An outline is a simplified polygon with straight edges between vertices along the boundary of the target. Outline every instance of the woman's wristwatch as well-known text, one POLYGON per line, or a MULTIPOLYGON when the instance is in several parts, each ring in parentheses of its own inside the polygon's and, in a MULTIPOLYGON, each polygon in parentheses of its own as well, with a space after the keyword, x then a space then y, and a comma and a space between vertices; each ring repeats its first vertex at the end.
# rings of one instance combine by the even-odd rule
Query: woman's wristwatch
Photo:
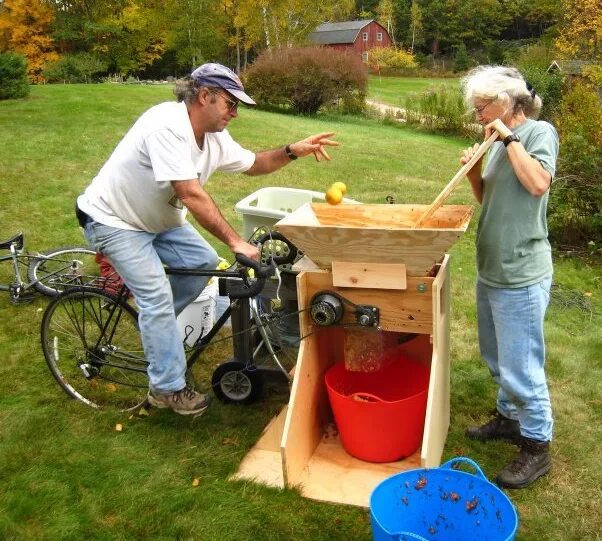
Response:
POLYGON ((511 133, 503 139, 503 143, 506 148, 510 143, 515 142, 520 142, 520 138, 517 134, 511 133))

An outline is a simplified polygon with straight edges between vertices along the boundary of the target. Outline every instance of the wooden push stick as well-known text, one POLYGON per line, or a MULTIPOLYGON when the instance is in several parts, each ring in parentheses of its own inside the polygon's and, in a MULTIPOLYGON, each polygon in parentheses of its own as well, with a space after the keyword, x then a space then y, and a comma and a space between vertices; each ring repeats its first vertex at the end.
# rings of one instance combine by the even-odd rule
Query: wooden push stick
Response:
POLYGON ((498 132, 494 130, 494 133, 486 140, 482 143, 472 157, 456 174, 425 212, 421 215, 413 226, 413 228, 417 228, 434 214, 438 208, 442 205, 466 174, 485 153, 495 141, 498 137, 498 132))

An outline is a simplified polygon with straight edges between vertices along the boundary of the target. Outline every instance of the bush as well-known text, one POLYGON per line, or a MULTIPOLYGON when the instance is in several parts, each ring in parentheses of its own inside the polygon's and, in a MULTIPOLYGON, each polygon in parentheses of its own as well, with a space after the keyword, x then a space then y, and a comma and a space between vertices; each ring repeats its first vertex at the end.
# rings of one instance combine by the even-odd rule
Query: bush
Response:
POLYGON ((28 95, 29 91, 29 86, 27 76, 27 60, 21 55, 10 52, 5 53, 0 53, 0 100, 5 99, 11 99, 22 98, 28 95))
POLYGON ((473 123, 472 117, 467 117, 462 95, 459 89, 442 86, 431 88, 421 94, 408 96, 406 100, 406 120, 407 124, 425 128, 430 131, 449 133, 472 136, 477 129, 480 133, 480 128, 473 123))
POLYGON ((368 58, 371 70, 378 72, 386 72, 390 71, 403 72, 408 70, 412 70, 418 67, 418 63, 412 54, 402 50, 397 50, 391 47, 383 47, 370 50, 368 58))
POLYGON ((86 83, 91 82, 100 74, 105 72, 108 65, 90 53, 76 53, 78 54, 66 55, 56 61, 49 64, 44 70, 43 74, 48 82, 79 83, 86 83))
POLYGON ((249 92, 261 107, 291 107, 296 113, 314 115, 323 105, 338 104, 345 109, 352 109, 363 106, 367 85, 367 70, 357 53, 343 52, 323 47, 306 47, 302 48, 290 48, 264 51, 244 74, 245 82, 249 92))
POLYGON ((537 45, 532 45, 522 49, 521 53, 518 55, 514 64, 528 82, 532 85, 543 101, 543 105, 540 116, 541 120, 550 120, 556 116, 556 112, 562 99, 562 94, 564 86, 564 78, 559 72, 547 72, 548 67, 554 59, 552 50, 541 44, 537 45))
POLYGON ((595 90, 582 82, 577 82, 564 95, 555 119, 561 142, 556 180, 551 188, 549 217, 550 235, 555 244, 572 247, 585 247, 593 241, 599 246, 602 242, 602 184, 599 179, 602 168, 602 105, 595 90))

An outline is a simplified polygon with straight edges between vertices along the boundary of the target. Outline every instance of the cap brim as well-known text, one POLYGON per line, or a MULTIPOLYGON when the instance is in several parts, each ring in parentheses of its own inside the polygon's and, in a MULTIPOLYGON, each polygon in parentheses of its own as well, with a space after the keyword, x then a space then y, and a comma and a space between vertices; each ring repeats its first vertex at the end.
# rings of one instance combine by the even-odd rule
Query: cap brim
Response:
POLYGON ((248 105, 256 105, 256 102, 249 96, 244 92, 240 90, 234 89, 226 89, 228 93, 232 94, 235 97, 242 102, 248 105))

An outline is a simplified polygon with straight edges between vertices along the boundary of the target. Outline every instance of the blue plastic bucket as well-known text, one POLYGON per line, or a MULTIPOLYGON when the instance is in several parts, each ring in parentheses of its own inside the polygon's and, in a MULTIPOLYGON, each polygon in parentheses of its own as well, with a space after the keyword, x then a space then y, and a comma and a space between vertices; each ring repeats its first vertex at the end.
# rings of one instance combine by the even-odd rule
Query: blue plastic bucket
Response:
POLYGON ((489 482, 478 465, 466 457, 457 457, 434 469, 419 469, 402 472, 384 480, 373 491, 370 498, 371 521, 374 541, 465 541, 469 540, 490 541, 509 541, 514 540, 518 526, 518 515, 510 499, 496 486, 489 482), (453 469, 455 464, 468 464, 476 470, 475 474, 453 469))

